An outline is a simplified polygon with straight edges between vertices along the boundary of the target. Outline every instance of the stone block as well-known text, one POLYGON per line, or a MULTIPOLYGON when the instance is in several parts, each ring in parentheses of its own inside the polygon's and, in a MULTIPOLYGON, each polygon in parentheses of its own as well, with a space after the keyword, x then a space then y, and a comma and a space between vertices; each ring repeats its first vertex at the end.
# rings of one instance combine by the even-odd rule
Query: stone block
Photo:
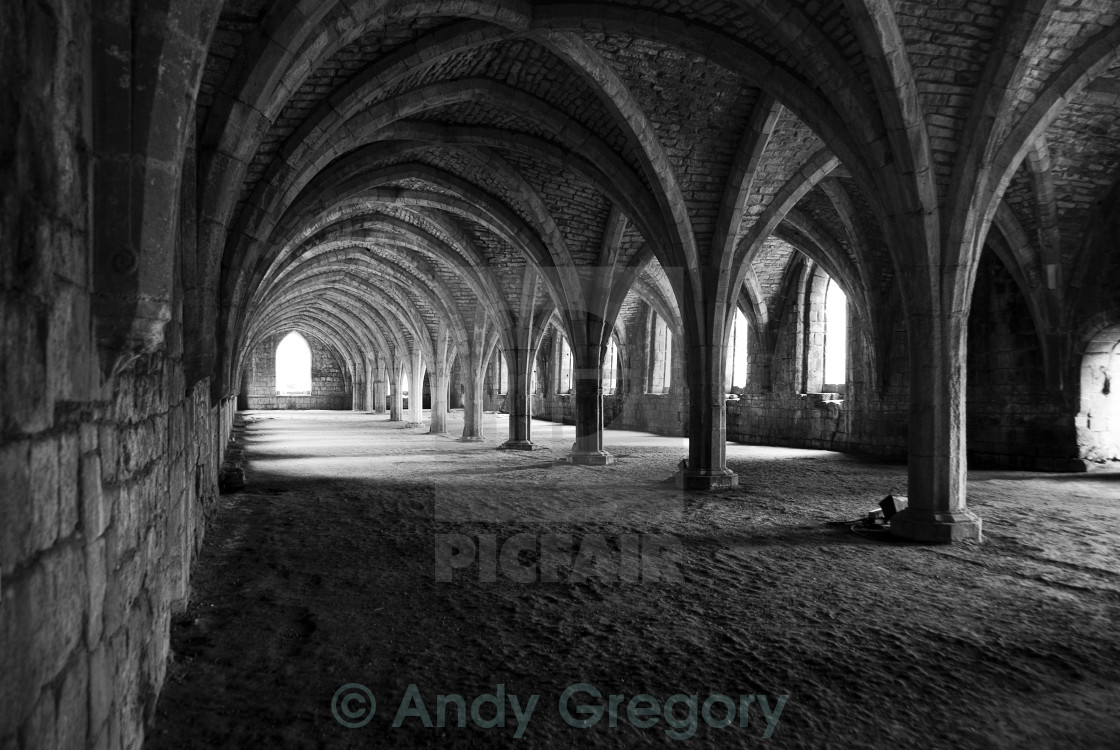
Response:
POLYGON ((66 673, 58 693, 58 700, 56 710, 56 735, 59 748, 81 748, 86 746, 88 724, 88 697, 89 683, 88 658, 84 652, 79 652, 66 673))
POLYGON ((107 559, 107 569, 113 572, 107 580, 103 610, 104 632, 108 634, 116 634, 125 623, 133 602, 140 592, 144 572, 139 558, 131 550, 127 556, 114 562, 111 557, 107 559))
POLYGON ((99 443, 98 428, 96 424, 88 422, 81 424, 80 433, 80 449, 82 454, 86 454, 97 450, 99 443))
POLYGON ((25 723, 23 733, 23 746, 28 749, 51 748, 63 747, 58 743, 56 731, 56 702, 53 690, 49 687, 44 687, 39 693, 38 699, 32 712, 25 723))
POLYGON ((0 713, 0 737, 13 735, 17 732, 35 697, 31 690, 36 681, 32 666, 25 657, 30 639, 31 625, 27 603, 28 596, 26 581, 14 582, 8 581, 5 585, 3 600, 0 604, 0 660, 0 705, 3 709, 0 713))
POLYGON ((29 306, 20 306, 14 295, 4 294, 0 300, 0 341, 6 342, 2 361, 5 365, 0 367, 0 392, 10 395, 5 405, 8 418, 13 422, 16 429, 26 433, 33 433, 48 427, 53 404, 47 392, 46 361, 47 323, 44 316, 29 306), (19 366, 5 366, 16 362, 19 366))
POLYGON ((0 494, 0 538, 0 568, 9 569, 26 558, 32 520, 32 498, 30 486, 30 441, 20 441, 0 448, 0 485, 5 489, 0 494))
POLYGON ((605 451, 592 451, 588 452, 573 452, 567 457, 557 460, 577 465, 600 466, 613 464, 615 460, 614 456, 605 451))
POLYGON ((909 507, 897 513, 891 522, 891 533, 896 536, 918 542, 939 543, 948 543, 966 540, 982 541, 982 520, 970 511, 943 512, 920 510, 909 507))
POLYGON ((106 538, 109 543, 108 552, 108 564, 111 571, 137 546, 139 538, 139 519, 137 510, 139 487, 134 484, 120 488, 116 493, 112 513, 112 523, 106 531, 106 538))
POLYGON ((109 735, 107 727, 102 727, 97 733, 91 736, 88 747, 92 750, 109 750, 109 735))
POLYGON ((114 696, 115 668, 108 646, 103 643, 89 653, 89 672, 88 709, 89 724, 91 735, 107 729, 106 724, 112 711, 114 696))
POLYGON ((738 475, 730 471, 716 472, 693 471, 682 467, 675 475, 675 484, 678 489, 687 490, 708 490, 734 487, 738 486, 738 475))
POLYGON ((81 513, 81 530, 88 539, 96 539, 102 535, 110 522, 110 509, 102 485, 101 462, 100 457, 95 454, 87 454, 80 458, 79 479, 80 485, 79 494, 81 513))
POLYGON ((100 455, 101 465, 101 473, 104 482, 115 485, 118 481, 118 438, 115 426, 111 425, 102 425, 99 432, 100 455))
POLYGON ((20 578, 5 585, 3 606, 0 606, 0 659, 0 699, 0 736, 14 730, 16 723, 32 709, 30 702, 36 700, 36 689, 54 678, 65 666, 80 639, 85 579, 77 551, 70 546, 47 552, 34 564, 22 572, 20 578))
POLYGON ((58 673, 70 654, 80 641, 84 618, 86 580, 81 552, 73 546, 59 547, 43 556, 38 567, 41 572, 31 582, 32 619, 35 626, 34 641, 37 658, 42 659, 44 673, 52 676, 58 673))
POLYGON ((121 718, 117 711, 113 711, 109 716, 107 727, 109 750, 122 750, 121 718))
POLYGON ((30 480, 32 521, 29 531, 30 540, 29 551, 33 552, 49 548, 58 538, 59 521, 58 442, 56 438, 45 438, 32 442, 30 452, 30 480))
POLYGON ((79 435, 75 433, 62 436, 59 440, 58 459, 58 472, 59 486, 58 490, 59 512, 59 538, 69 537, 77 527, 79 518, 79 435))
POLYGON ((88 600, 86 614, 86 642, 91 648, 100 641, 103 630, 103 612, 108 581, 107 575, 105 543, 105 539, 98 539, 89 543, 85 548, 86 566, 86 575, 88 583, 88 600))
POLYGON ((889 494, 880 501, 879 505, 885 520, 890 521, 894 515, 908 506, 908 500, 906 496, 897 496, 889 494))

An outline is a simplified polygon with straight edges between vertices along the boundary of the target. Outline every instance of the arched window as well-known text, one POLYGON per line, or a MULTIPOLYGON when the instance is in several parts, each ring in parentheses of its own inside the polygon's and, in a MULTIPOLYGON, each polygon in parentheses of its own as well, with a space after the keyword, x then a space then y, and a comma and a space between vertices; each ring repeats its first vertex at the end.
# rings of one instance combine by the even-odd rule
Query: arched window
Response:
POLYGON ((275 363, 276 371, 276 391, 278 395, 309 395, 312 389, 311 380, 311 351, 305 339, 299 333, 292 331, 277 346, 275 363))
POLYGON ((651 328, 649 379, 648 392, 656 394, 665 393, 669 391, 671 379, 672 343, 672 333, 665 320, 653 312, 653 318, 651 328))
POLYGON ((564 394, 570 393, 572 388, 572 377, 573 371, 572 352, 566 337, 560 334, 559 365, 557 387, 557 393, 564 394))
POLYGON ((749 324, 745 315, 741 309, 737 309, 729 340, 726 358, 725 387, 725 393, 730 393, 733 387, 746 387, 747 380, 749 324))
POLYGON ((833 280, 829 279, 825 296, 825 341, 824 364, 824 391, 829 392, 843 392, 847 379, 847 304, 846 295, 833 280))
POLYGON ((497 383, 499 395, 507 395, 509 388, 509 373, 503 350, 499 349, 496 353, 497 367, 497 383))
POLYGON ((1087 346, 1082 360, 1081 373, 1080 409, 1076 419, 1076 425, 1080 458, 1098 462, 1120 459, 1120 325, 1115 325, 1098 333, 1087 346))
POLYGON ((616 391, 617 377, 617 364, 618 354, 616 342, 613 336, 611 336, 608 345, 602 366, 602 390, 604 394, 612 394, 616 391))

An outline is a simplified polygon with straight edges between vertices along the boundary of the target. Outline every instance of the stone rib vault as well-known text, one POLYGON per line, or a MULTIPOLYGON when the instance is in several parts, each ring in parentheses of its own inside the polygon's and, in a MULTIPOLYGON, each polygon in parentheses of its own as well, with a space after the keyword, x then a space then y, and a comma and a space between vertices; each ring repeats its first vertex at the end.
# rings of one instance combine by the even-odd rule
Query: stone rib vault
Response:
POLYGON ((916 541, 980 540, 982 519, 967 507, 967 465, 1075 472, 1120 459, 1120 251, 1120 3, 1115 0, 770 0, 585 3, 357 0, 3 0, 0 13, 0 748, 138 748, 165 676, 170 616, 187 605, 191 570, 215 507, 220 469, 237 409, 297 407, 365 410, 446 433, 448 409, 463 409, 461 440, 487 441, 484 412, 509 414, 508 450, 533 449, 533 415, 576 425, 571 463, 607 465, 606 426, 687 437, 687 460, 664 468, 682 491, 750 486, 726 464, 726 441, 841 450, 907 460, 909 507, 892 521, 893 534, 916 541), (310 344, 312 390, 280 394, 273 370, 277 343, 294 330, 310 344), (845 321, 826 315, 828 296, 843 292, 845 321))

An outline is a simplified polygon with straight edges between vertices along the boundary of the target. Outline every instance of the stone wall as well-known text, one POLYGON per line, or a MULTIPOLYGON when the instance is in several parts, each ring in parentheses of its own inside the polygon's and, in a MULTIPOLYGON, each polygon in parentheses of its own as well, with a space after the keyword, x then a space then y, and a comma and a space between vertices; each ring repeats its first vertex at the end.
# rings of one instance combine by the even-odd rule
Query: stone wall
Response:
MULTIPOLYGON (((621 429, 643 431, 675 436, 685 436, 688 414, 687 392, 680 336, 674 337, 670 367, 670 389, 664 393, 649 393, 649 335, 636 335, 637 330, 648 331, 650 326, 648 312, 632 322, 631 348, 620 347, 621 366, 615 392, 603 396, 603 421, 605 429, 621 429)), ((570 394, 556 392, 553 338, 549 334, 542 342, 538 359, 538 391, 532 396, 532 413, 534 417, 574 425, 574 397, 570 394)))
POLYGON ((805 393, 800 386, 809 380, 801 372, 809 358, 805 356, 804 308, 799 304, 789 304, 780 326, 771 367, 767 368, 752 345, 749 362, 752 378, 739 398, 727 403, 727 431, 729 440, 749 444, 801 447, 856 452, 900 459, 906 455, 909 393, 906 331, 902 324, 896 325, 890 348, 883 347, 878 356, 887 356, 886 375, 880 376, 864 326, 850 308, 848 327, 848 380, 845 393, 805 393), (767 388, 760 373, 772 372, 771 386, 767 388))
POLYGON ((0 741, 22 737, 24 747, 139 747, 165 673, 171 612, 187 603, 190 567, 198 551, 217 496, 216 478, 233 410, 228 402, 221 408, 210 407, 208 381, 183 394, 180 362, 161 354, 140 358, 111 384, 106 399, 60 404, 49 426, 6 440, 0 452, 0 502, 5 523, 0 528, 0 644, 0 706, 0 741))
MULTIPOLYGON (((848 316, 848 380, 845 394, 804 392, 804 385, 821 382, 804 368, 820 368, 823 359, 810 350, 821 348, 822 330, 811 328, 817 317, 813 308, 823 302, 824 279, 814 276, 807 299, 792 300, 784 309, 768 365, 753 338, 748 360, 751 375, 741 395, 727 401, 727 439, 734 442, 847 451, 903 459, 907 453, 909 386, 906 330, 902 320, 896 324, 891 345, 874 354, 889 357, 884 376, 873 358, 865 325, 854 313, 848 316)), ((972 466, 1061 471, 1078 470, 1075 406, 1069 402, 1072 391, 1047 382, 1038 335, 1023 293, 994 253, 985 251, 978 272, 969 324, 967 435, 968 458, 972 466)), ((622 354, 627 365, 618 393, 603 396, 604 427, 646 431, 667 435, 684 435, 688 414, 687 389, 680 386, 684 379, 678 346, 674 353, 672 387, 667 394, 647 393, 649 352, 643 331, 649 325, 640 314, 629 330, 630 350, 622 354)), ((553 367, 549 336, 540 349, 541 391, 533 396, 533 416, 574 425, 573 397, 552 392, 553 367)))
POLYGON ((160 340, 130 351, 106 346, 97 337, 88 180, 91 169, 81 87, 88 84, 89 21, 67 3, 6 0, 0 4, 0 385, 0 716, 0 748, 139 748, 166 670, 170 616, 188 597, 190 568, 215 505, 217 471, 232 414, 232 403, 212 404, 208 379, 188 384, 182 374, 182 288, 176 284, 160 340))
POLYGON ((1042 470, 1078 470, 1075 419, 1076 408, 1068 402, 1071 392, 1062 393, 1057 382, 1047 383, 1039 337, 1025 299, 1015 281, 994 253, 986 249, 978 268, 968 332, 967 415, 967 446, 970 465, 1042 470))
MULTIPOLYGON (((849 451, 900 459, 906 455, 909 393, 906 329, 900 322, 895 328, 890 347, 882 347, 881 355, 889 358, 886 368, 880 368, 868 352, 869 338, 856 315, 848 315, 848 381, 845 394, 802 393, 802 385, 811 379, 806 377, 802 368, 823 365, 823 357, 806 357, 806 321, 813 321, 800 300, 793 300, 783 312, 772 354, 765 356, 758 351, 758 338, 752 336, 748 359, 749 377, 742 394, 727 401, 727 439, 734 442, 849 451)), ((688 396, 679 336, 675 339, 670 392, 662 394, 648 392, 650 352, 649 345, 649 310, 630 320, 626 338, 630 345, 620 349, 623 364, 617 393, 603 396, 604 427, 645 431, 671 436, 687 436, 688 396)), ((574 419, 572 396, 549 392, 554 365, 547 360, 552 351, 546 336, 538 362, 539 372, 550 375, 541 379, 541 391, 532 398, 534 416, 573 425, 574 419)), ((823 276, 810 293, 812 303, 823 308, 823 276)), ((818 341, 809 343, 821 349, 822 331, 814 331, 818 341)))
POLYGON ((276 393, 276 354, 277 346, 289 332, 285 331, 264 339, 254 348, 247 361, 242 383, 245 391, 244 406, 249 409, 314 409, 347 410, 353 407, 351 381, 336 352, 315 337, 304 336, 311 351, 311 393, 304 395, 285 395, 276 393))

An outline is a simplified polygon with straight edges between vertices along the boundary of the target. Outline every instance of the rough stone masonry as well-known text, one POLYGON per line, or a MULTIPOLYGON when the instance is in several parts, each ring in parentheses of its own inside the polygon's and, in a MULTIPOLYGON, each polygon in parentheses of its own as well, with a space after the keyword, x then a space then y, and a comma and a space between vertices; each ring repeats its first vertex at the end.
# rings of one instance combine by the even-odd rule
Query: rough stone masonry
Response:
POLYGON ((509 449, 533 449, 532 415, 575 424, 572 464, 609 464, 603 429, 631 428, 687 437, 687 459, 665 468, 682 490, 719 489, 750 481, 727 468, 726 441, 857 451, 907 460, 910 504, 891 525, 898 536, 928 542, 980 539, 981 519, 967 507, 965 469, 972 464, 1073 472, 1120 459, 1120 409, 1115 387, 1120 337, 1120 8, 1114 0, 822 0, 551 4, 490 0, 440 2, 4 0, 0 11, 0 748, 139 748, 166 673, 170 617, 190 599, 190 572, 215 504, 219 470, 237 406, 285 406, 274 392, 274 342, 292 330, 314 343, 311 406, 381 412, 419 423, 426 393, 432 433, 446 432, 449 404, 463 406, 462 440, 485 440, 484 407, 509 412, 509 449), (847 334, 827 318, 826 298, 843 293, 847 334), (827 357, 843 356, 844 383, 823 382, 827 357), (746 359, 746 374, 730 383, 728 362, 746 359), (747 335, 730 336, 741 312, 747 335))

